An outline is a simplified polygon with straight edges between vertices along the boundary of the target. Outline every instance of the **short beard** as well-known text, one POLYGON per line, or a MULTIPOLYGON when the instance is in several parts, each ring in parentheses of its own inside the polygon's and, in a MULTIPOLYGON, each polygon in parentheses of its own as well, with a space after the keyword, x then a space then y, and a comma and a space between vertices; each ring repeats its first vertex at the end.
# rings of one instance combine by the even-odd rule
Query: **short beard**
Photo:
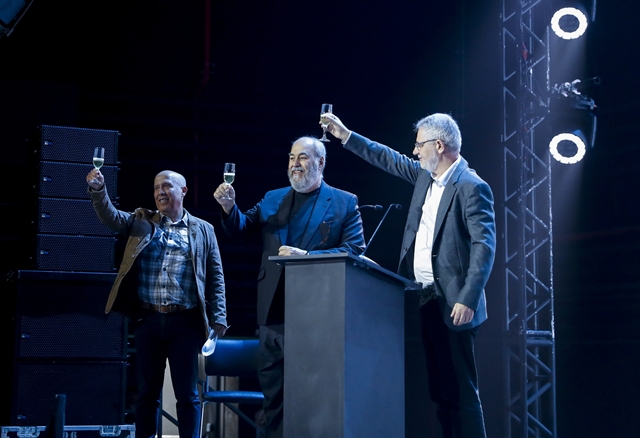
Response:
POLYGON ((437 169, 438 163, 438 156, 434 154, 433 156, 426 161, 426 163, 421 162, 421 167, 425 170, 430 171, 428 172, 432 173, 437 169))
POLYGON ((300 193, 308 193, 313 185, 317 184, 322 177, 322 173, 320 171, 318 162, 314 160, 314 162, 310 164, 308 170, 305 171, 301 166, 292 168, 288 170, 288 174, 289 180, 291 185, 294 190, 300 193), (293 177, 293 170, 303 170, 302 179, 297 179, 293 177))

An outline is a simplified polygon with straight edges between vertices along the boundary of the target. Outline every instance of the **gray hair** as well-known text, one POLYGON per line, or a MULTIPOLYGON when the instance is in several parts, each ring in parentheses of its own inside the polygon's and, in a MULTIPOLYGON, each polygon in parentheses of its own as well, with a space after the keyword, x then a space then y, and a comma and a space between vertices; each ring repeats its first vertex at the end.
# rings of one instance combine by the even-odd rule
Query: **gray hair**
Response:
POLYGON ((318 138, 311 136, 302 136, 294 141, 292 144, 297 142, 301 140, 306 140, 310 141, 313 145, 315 154, 317 157, 321 157, 326 159, 326 149, 324 145, 318 138))
POLYGON ((438 139, 443 141, 450 150, 459 153, 461 149, 461 133, 457 123, 450 115, 441 113, 436 113, 425 117, 417 122, 416 123, 414 129, 416 132, 421 129, 424 129, 426 134, 429 139, 438 139))
POLYGON ((322 171, 323 172, 326 165, 326 149, 324 143, 317 138, 312 136, 302 136, 294 141, 293 144, 301 140, 309 141, 313 147, 315 157, 324 159, 324 165, 322 171))

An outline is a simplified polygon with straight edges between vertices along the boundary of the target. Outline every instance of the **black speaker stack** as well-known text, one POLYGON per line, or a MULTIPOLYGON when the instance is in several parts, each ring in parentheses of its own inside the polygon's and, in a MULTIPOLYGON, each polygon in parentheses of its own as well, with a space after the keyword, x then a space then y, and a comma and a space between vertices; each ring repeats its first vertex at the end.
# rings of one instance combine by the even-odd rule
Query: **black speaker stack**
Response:
POLYGON ((126 390, 127 350, 127 325, 124 316, 117 313, 104 314, 106 301, 116 276, 114 263, 116 236, 97 219, 87 192, 86 175, 91 170, 94 147, 105 148, 105 165, 101 168, 110 197, 117 199, 118 147, 119 132, 114 131, 42 125, 38 130, 34 144, 34 192, 32 228, 33 251, 29 256, 29 270, 18 270, 16 285, 17 297, 11 419, 11 426, 40 426, 48 424, 56 394, 66 394, 66 425, 118 425, 124 422, 126 390))
POLYGON ((104 314, 104 306, 116 274, 51 271, 18 271, 18 299, 16 323, 15 357, 13 375, 12 426, 40 426, 48 424, 56 394, 66 394, 66 425, 115 425, 124 423, 126 384, 126 323, 122 315, 116 313, 104 314))
POLYGON ((101 224, 95 214, 87 193, 86 175, 92 168, 93 151, 95 147, 103 147, 105 151, 104 166, 100 169, 104 175, 108 193, 113 200, 117 199, 117 151, 119 132, 113 131, 43 125, 39 129, 34 153, 36 173, 34 182, 35 214, 33 221, 35 234, 34 252, 31 256, 31 265, 34 269, 91 272, 113 272, 116 239, 110 229, 101 224))

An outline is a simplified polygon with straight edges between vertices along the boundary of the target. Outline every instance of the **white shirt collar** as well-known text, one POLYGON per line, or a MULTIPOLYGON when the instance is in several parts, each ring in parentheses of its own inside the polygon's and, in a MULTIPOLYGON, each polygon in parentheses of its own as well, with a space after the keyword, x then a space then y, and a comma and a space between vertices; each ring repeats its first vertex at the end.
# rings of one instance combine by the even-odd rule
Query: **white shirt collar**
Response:
POLYGON ((461 154, 441 176, 434 178, 434 182, 438 187, 442 187, 446 186, 448 182, 455 170, 458 166, 461 160, 461 154))

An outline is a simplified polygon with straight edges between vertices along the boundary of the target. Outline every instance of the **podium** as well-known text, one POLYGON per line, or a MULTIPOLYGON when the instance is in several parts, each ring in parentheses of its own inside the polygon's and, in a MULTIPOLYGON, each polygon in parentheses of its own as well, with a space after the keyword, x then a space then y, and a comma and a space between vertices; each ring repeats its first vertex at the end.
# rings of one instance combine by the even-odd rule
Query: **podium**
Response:
POLYGON ((325 437, 400 437, 405 435, 405 327, 404 316, 406 288, 414 289, 417 284, 381 267, 370 260, 345 253, 285 257, 276 256, 269 259, 285 267, 285 282, 284 436, 325 437))

